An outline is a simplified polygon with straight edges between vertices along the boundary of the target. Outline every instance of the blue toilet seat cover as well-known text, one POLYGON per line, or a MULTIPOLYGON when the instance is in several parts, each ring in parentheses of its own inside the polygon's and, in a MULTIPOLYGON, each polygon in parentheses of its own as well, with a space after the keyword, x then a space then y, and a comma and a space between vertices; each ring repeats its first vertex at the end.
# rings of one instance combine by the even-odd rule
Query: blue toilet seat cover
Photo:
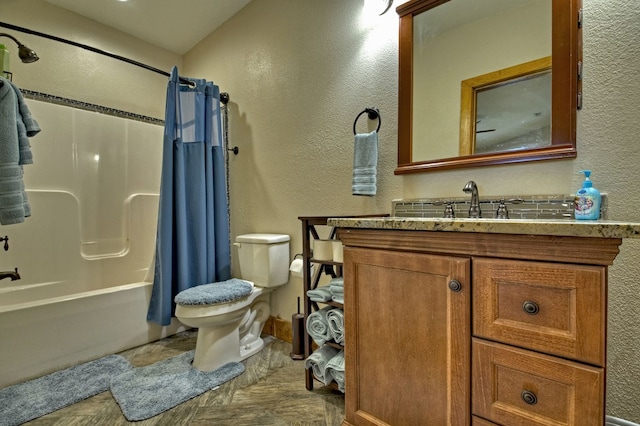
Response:
POLYGON ((203 305, 230 302, 247 296, 252 293, 253 286, 251 282, 235 278, 224 281, 207 284, 200 285, 184 290, 177 294, 174 299, 175 303, 183 305, 203 305))

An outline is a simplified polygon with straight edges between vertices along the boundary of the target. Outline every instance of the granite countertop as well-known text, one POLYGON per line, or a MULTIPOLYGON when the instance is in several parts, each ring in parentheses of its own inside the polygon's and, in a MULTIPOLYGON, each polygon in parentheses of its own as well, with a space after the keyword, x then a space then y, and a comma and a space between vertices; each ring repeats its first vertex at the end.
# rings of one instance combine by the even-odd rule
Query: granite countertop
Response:
POLYGON ((452 232, 491 233, 587 237, 610 238, 640 238, 640 223, 605 220, 590 221, 582 220, 555 220, 499 219, 482 218, 478 219, 460 218, 451 219, 443 218, 406 218, 400 217, 360 218, 338 218, 329 218, 327 225, 343 228, 406 230, 452 232))

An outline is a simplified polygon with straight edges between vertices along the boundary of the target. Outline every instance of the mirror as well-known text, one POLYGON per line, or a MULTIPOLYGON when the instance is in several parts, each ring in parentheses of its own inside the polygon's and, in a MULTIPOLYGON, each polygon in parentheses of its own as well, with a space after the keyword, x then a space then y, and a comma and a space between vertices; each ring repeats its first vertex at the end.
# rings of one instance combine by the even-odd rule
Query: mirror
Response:
POLYGON ((492 72, 463 81, 461 85, 460 116, 460 145, 458 154, 462 156, 475 154, 522 150, 546 147, 551 145, 551 57, 547 57, 492 72))
POLYGON ((395 174, 561 158, 576 157, 575 125, 580 81, 578 75, 579 57, 578 0, 485 0, 478 2, 463 0, 412 0, 396 8, 400 18, 399 63, 398 165, 395 174), (514 126, 522 117, 516 115, 514 107, 496 108, 496 106, 518 104, 522 114, 534 116, 523 126, 514 126), (524 94, 528 98, 513 97, 524 94))

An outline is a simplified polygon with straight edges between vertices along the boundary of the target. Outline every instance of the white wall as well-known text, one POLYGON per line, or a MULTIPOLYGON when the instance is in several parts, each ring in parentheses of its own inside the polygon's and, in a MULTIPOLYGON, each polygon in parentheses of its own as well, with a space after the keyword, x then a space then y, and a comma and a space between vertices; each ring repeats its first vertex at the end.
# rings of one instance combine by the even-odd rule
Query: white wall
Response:
MULTIPOLYGON (((301 251, 301 227, 297 216, 359 214, 389 212, 392 198, 463 196, 462 188, 468 179, 477 181, 482 195, 572 193, 582 184, 578 170, 592 168, 595 185, 608 193, 611 218, 640 222, 637 209, 640 149, 637 138, 640 133, 640 31, 640 3, 636 0, 585 0, 584 59, 585 64, 584 107, 578 118, 578 159, 397 176, 393 176, 397 151, 397 16, 392 12, 367 24, 361 21, 362 0, 255 0, 182 58, 58 9, 39 0, 1 0, 0 11, 1 20, 89 43, 164 69, 185 59, 182 74, 212 79, 231 95, 230 135, 232 144, 240 146, 240 154, 230 160, 232 235, 256 231, 288 233, 292 236, 292 255, 301 251), (369 106, 379 107, 382 115, 377 197, 353 197, 350 191, 354 117, 369 106)), ((109 83, 115 66, 94 58, 98 65, 87 63, 93 54, 63 49, 57 44, 21 34, 20 38, 36 50, 45 45, 58 54, 55 61, 14 67, 17 83, 22 87, 103 104, 163 117, 166 78, 128 66, 117 75, 132 82, 128 85, 109 83), (157 87, 134 93, 135 83, 151 79, 157 87), (80 76, 88 83, 77 83, 80 76), (114 93, 121 86, 128 88, 114 93)), ((640 240, 625 240, 615 265, 610 268, 609 299, 608 413, 640 423, 640 404, 635 396, 640 369, 640 306, 637 278, 640 274, 640 240)), ((274 293, 273 312, 287 319, 296 310, 296 298, 302 295, 302 281, 295 278, 274 293)), ((360 122, 359 130, 366 130, 365 120, 360 122)))

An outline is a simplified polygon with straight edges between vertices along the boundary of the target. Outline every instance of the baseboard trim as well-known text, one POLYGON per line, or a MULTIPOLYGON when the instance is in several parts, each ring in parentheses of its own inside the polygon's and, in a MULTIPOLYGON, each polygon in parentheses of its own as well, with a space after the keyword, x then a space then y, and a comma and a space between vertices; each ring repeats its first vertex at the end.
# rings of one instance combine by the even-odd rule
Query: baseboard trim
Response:
POLYGON ((291 321, 286 320, 279 317, 270 316, 265 323, 263 329, 263 333, 271 335, 279 339, 289 343, 293 343, 293 334, 292 325, 291 321))

